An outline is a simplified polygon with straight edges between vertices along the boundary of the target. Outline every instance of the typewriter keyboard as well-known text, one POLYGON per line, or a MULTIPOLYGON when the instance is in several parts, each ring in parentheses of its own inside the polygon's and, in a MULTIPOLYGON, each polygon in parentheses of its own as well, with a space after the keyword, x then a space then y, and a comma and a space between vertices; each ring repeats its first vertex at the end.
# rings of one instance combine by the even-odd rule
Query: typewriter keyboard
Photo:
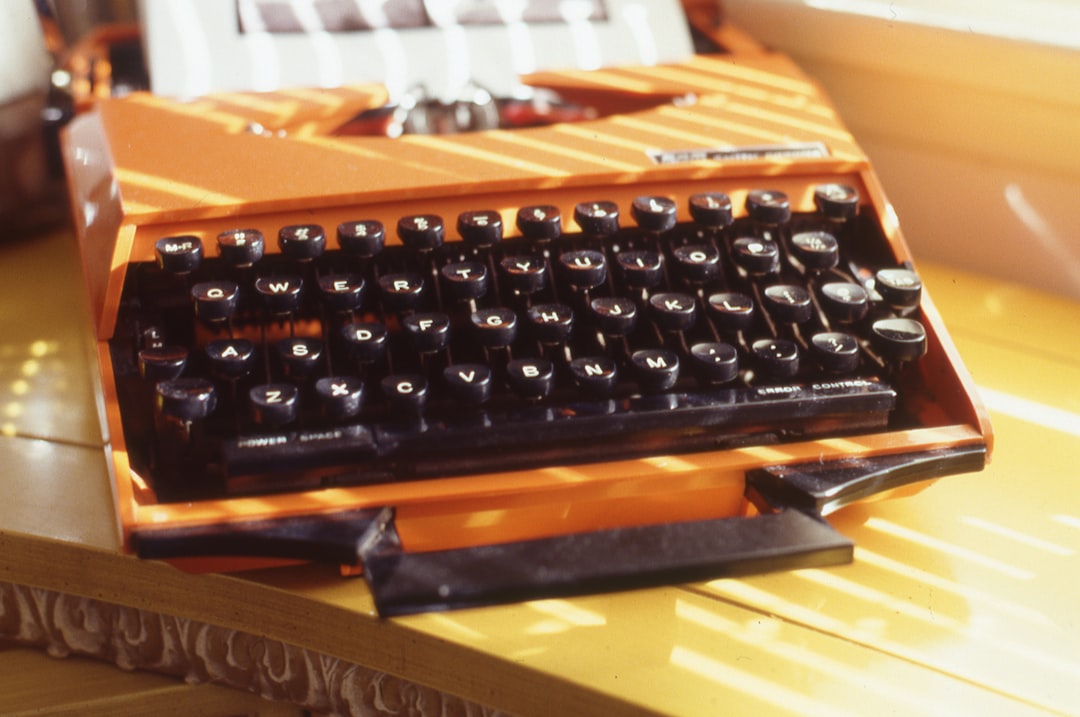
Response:
POLYGON ((517 208, 515 227, 503 227, 505 214, 481 208, 453 217, 419 214, 400 217, 394 226, 359 217, 335 227, 312 224, 232 230, 211 238, 167 236, 156 242, 156 261, 129 265, 110 355, 130 460, 164 501, 453 475, 854 434, 904 424, 897 400, 897 376, 926 351, 926 332, 917 319, 921 282, 909 268, 895 264, 876 218, 848 186, 825 185, 815 188, 816 212, 793 212, 783 192, 751 190, 742 209, 720 192, 689 197, 689 221, 678 221, 679 205, 666 196, 642 196, 625 207, 600 199, 565 208, 540 204, 517 208))

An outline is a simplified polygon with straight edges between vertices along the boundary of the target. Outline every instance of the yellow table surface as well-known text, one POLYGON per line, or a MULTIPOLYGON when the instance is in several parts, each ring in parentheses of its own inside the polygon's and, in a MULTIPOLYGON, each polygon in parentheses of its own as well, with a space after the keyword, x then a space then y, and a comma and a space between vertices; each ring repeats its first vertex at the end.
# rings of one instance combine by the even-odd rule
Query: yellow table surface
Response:
POLYGON ((377 618, 364 582, 340 578, 333 567, 297 566, 232 575, 189 575, 169 566, 119 554, 97 408, 86 308, 70 235, 61 232, 0 247, 0 580, 213 623, 271 638, 398 676, 504 711, 532 715, 659 714, 980 714, 1080 714, 1080 504, 1080 332, 1080 305, 947 267, 921 266, 920 271, 991 410, 997 437, 992 464, 984 473, 946 478, 916 496, 848 508, 829 520, 858 545, 853 565, 385 620, 377 618))

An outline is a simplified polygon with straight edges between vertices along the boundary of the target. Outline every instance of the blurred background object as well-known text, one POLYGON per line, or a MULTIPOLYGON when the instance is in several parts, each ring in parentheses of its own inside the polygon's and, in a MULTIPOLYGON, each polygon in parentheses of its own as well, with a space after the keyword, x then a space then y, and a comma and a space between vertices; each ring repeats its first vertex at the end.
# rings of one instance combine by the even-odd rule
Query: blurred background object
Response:
POLYGON ((769 47, 786 53, 823 86, 873 164, 896 209, 915 257, 1025 284, 1080 300, 1080 5, 1073 0, 831 0, 723 0, 727 17, 769 47))
POLYGON ((52 59, 47 49, 34 3, 29 0, 19 0, 0 5, 0 228, 0 239, 56 222, 63 217, 62 185, 58 175, 50 172, 50 151, 43 124, 47 100, 52 59))
MULTIPOLYGON (((136 0, 8 0, 0 4, 0 239, 37 232, 64 222, 67 216, 65 188, 58 149, 58 132, 74 112, 74 99, 80 95, 85 101, 95 94, 92 87, 74 88, 76 82, 89 83, 95 75, 91 66, 84 73, 73 72, 73 68, 93 61, 93 54, 85 51, 85 44, 105 46, 113 55, 133 47, 138 53, 138 38, 134 33, 125 45, 114 38, 119 27, 135 27, 136 0), (95 40, 102 32, 110 33, 108 43, 95 40)), ((108 71, 120 78, 120 83, 110 77, 109 85, 123 84, 123 74, 108 71)), ((101 90, 116 95, 115 86, 101 90)), ((141 66, 141 60, 126 64, 141 66)))

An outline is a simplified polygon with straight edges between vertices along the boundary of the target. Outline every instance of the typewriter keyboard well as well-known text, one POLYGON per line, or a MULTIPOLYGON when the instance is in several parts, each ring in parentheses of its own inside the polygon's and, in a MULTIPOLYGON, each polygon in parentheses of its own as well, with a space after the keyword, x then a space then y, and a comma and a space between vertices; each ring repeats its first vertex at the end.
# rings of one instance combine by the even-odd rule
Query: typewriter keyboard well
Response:
POLYGON ((892 376, 926 351, 926 331, 913 314, 920 301, 920 279, 886 255, 877 219, 848 186, 824 185, 815 188, 816 212, 793 212, 783 192, 755 188, 738 213, 725 193, 696 194, 689 199, 690 222, 678 222, 676 202, 664 196, 642 196, 623 208, 601 198, 565 208, 540 204, 517 209, 515 232, 504 231, 502 214, 480 208, 452 218, 420 214, 401 217, 394 227, 360 217, 332 228, 311 224, 223 232, 209 248, 196 236, 162 236, 155 246, 157 261, 129 266, 115 335, 109 346, 131 465, 150 480, 161 501, 178 501, 232 494, 372 483, 746 445, 903 427, 892 376))

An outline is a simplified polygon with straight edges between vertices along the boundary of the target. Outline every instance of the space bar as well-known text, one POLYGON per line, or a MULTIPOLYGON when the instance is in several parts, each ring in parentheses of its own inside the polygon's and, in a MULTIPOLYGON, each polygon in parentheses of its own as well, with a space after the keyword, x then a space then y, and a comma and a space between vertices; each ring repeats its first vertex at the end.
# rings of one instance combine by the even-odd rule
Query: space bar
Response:
POLYGON ((432 419, 420 425, 404 425, 390 422, 367 425, 356 424, 323 430, 297 431, 237 437, 223 442, 223 459, 228 476, 344 465, 383 473, 387 468, 399 478, 408 478, 418 465, 429 461, 448 466, 467 456, 461 469, 483 470, 489 459, 499 469, 536 462, 538 452, 555 460, 562 444, 575 444, 578 456, 584 442, 594 457, 622 452, 636 436, 666 437, 673 451, 680 449, 680 434, 740 434, 763 431, 762 426, 808 423, 818 417, 851 415, 851 422, 865 424, 869 415, 884 423, 896 400, 893 388, 873 377, 811 384, 797 383, 751 388, 724 389, 632 397, 607 401, 583 401, 550 406, 533 406, 516 410, 478 411, 466 420, 440 421, 432 419), (607 451, 603 447, 604 440, 617 438, 607 451))

